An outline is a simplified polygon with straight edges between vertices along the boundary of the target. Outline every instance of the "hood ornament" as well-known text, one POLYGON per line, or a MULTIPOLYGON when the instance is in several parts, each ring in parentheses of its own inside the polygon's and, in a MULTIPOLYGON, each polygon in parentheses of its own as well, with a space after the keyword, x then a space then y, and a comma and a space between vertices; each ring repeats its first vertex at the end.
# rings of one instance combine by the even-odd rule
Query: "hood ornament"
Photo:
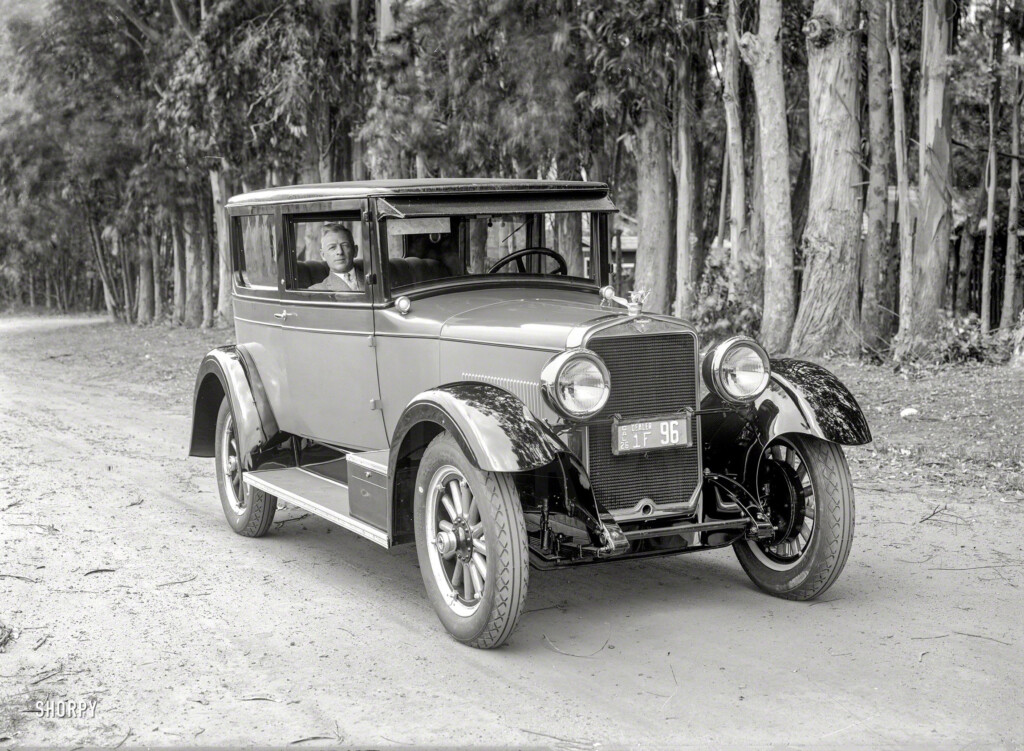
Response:
POLYGON ((600 294, 602 298, 602 304, 614 302, 626 308, 630 316, 639 316, 643 310, 643 306, 650 294, 650 292, 641 288, 629 292, 629 300, 616 295, 613 287, 609 285, 600 289, 600 294))

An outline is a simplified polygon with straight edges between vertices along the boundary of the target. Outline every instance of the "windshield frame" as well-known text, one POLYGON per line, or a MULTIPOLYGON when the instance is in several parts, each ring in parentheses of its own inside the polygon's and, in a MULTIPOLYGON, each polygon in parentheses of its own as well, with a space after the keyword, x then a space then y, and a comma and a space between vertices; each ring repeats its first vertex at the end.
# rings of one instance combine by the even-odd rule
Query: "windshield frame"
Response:
MULTIPOLYGON (((467 289, 506 288, 543 289, 550 288, 597 292, 608 283, 610 250, 609 217, 615 210, 593 210, 586 207, 572 208, 563 201, 553 201, 550 208, 540 208, 535 205, 519 206, 514 200, 502 207, 502 214, 541 213, 549 214, 572 213, 590 214, 591 236, 591 260, 596 259, 595 280, 586 280, 580 277, 563 277, 556 275, 486 274, 451 277, 393 290, 388 270, 389 248, 386 221, 395 215, 380 206, 375 206, 374 222, 383 300, 384 304, 392 304, 399 296, 414 299, 467 289)), ((432 212, 420 216, 457 217, 476 216, 478 212, 462 210, 432 212)))

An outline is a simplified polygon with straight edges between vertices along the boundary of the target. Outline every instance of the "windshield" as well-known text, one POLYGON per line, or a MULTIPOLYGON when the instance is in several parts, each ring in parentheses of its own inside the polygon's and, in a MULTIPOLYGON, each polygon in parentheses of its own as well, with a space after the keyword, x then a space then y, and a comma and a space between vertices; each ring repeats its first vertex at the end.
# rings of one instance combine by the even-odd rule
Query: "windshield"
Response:
POLYGON ((515 213, 393 218, 385 219, 389 279, 392 290, 402 290, 449 280, 475 277, 524 281, 528 279, 561 279, 597 283, 597 251, 594 240, 600 233, 594 230, 602 225, 598 214, 587 212, 515 213))

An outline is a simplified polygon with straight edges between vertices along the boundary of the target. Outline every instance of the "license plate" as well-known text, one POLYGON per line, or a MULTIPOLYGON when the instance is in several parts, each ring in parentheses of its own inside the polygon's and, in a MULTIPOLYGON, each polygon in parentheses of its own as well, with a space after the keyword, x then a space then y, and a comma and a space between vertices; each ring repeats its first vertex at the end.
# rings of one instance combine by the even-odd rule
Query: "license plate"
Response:
POLYGON ((656 450, 687 446, 691 445, 690 417, 685 415, 662 418, 655 418, 628 422, 615 420, 612 426, 612 454, 617 455, 640 453, 656 450))

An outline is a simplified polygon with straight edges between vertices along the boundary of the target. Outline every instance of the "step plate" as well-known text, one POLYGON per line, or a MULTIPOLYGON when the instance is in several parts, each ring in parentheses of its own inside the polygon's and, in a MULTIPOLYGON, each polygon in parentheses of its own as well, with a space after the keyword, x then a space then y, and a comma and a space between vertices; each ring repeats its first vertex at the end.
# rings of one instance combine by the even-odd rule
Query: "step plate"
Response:
POLYGON ((322 477, 301 468, 284 468, 247 472, 242 475, 246 484, 269 493, 281 500, 299 507, 364 537, 386 548, 391 546, 386 532, 352 517, 350 513, 348 485, 322 477))

